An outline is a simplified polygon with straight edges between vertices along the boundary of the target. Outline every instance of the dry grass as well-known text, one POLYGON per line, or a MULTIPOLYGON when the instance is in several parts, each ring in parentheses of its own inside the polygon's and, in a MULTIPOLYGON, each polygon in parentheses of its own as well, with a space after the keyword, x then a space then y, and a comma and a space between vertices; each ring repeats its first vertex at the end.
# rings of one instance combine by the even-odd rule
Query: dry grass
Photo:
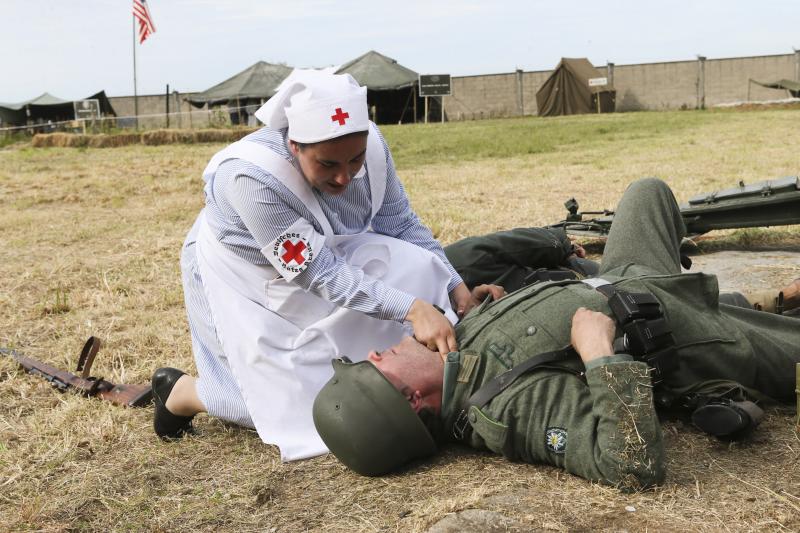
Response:
MULTIPOLYGON (((365 479, 350 473, 331 457, 281 465, 276 449, 261 443, 256 434, 200 416, 200 435, 175 444, 162 443, 151 433, 151 410, 129 410, 56 392, 41 380, 21 373, 9 360, 0 359, 0 530, 419 531, 452 512, 470 508, 496 509, 515 519, 522 529, 579 530, 800 530, 800 441, 789 409, 772 409, 754 441, 733 445, 722 444, 676 422, 664 426, 669 460, 667 484, 652 492, 626 495, 543 466, 512 464, 493 456, 456 448, 427 463, 383 479, 365 479)), ((63 368, 72 366, 83 340, 92 333, 107 341, 95 364, 96 373, 114 381, 145 382, 159 365, 194 370, 177 263, 181 242, 202 203, 200 174, 209 157, 223 145, 180 144, 168 146, 124 146, 114 150, 37 149, 16 145, 0 151, 0 343, 63 368)), ((414 146, 395 150, 402 177, 417 211, 443 241, 505 228, 554 222, 564 216, 563 201, 574 194, 585 208, 612 207, 630 180, 652 174, 666 178, 682 201, 692 194, 745 181, 797 174, 797 111, 651 114, 501 121, 416 128, 423 145, 461 128, 531 128, 566 129, 586 127, 621 131, 619 135, 594 135, 529 153, 521 151, 499 158, 444 155, 447 163, 429 163, 414 146), (626 121, 641 122, 643 134, 624 135, 626 121), (664 120, 680 122, 684 116, 689 127, 663 127, 664 120)), ((797 227, 782 231, 779 242, 797 242, 797 227)), ((390 143, 409 132, 384 128, 390 143)))

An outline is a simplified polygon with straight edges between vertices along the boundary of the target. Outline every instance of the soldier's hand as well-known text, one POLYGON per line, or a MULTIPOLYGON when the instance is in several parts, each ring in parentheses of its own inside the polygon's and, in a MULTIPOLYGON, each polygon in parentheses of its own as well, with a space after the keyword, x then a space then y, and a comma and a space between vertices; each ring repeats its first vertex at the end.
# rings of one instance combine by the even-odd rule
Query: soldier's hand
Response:
POLYGON ((441 357, 445 358, 448 352, 457 351, 457 345, 454 328, 447 318, 430 304, 417 298, 412 305, 406 317, 412 325, 415 338, 429 349, 440 353, 441 357))
POLYGON ((575 242, 574 238, 570 237, 570 241, 572 246, 572 252, 569 256, 573 255, 579 258, 586 258, 586 252, 582 245, 576 242, 575 242))
POLYGON ((571 330, 571 343, 580 356, 583 362, 587 363, 593 359, 614 354, 613 343, 616 327, 615 321, 603 314, 580 307, 573 316, 571 330))
POLYGON ((491 295, 493 300, 498 300, 502 298, 507 294, 505 290, 502 286, 489 284, 482 284, 484 285, 479 285, 473 288, 472 293, 472 298, 474 305, 478 305, 484 301, 487 296, 491 295))

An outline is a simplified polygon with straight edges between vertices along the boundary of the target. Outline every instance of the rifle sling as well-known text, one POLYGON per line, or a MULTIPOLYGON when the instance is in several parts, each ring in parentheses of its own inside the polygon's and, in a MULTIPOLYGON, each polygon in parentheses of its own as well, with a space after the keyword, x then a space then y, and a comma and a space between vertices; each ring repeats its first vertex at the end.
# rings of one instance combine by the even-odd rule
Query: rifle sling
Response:
POLYGON ((84 380, 90 378, 90 373, 95 357, 101 346, 102 342, 100 338, 94 336, 90 336, 84 345, 81 351, 76 369, 76 372, 82 372, 81 376, 84 380))

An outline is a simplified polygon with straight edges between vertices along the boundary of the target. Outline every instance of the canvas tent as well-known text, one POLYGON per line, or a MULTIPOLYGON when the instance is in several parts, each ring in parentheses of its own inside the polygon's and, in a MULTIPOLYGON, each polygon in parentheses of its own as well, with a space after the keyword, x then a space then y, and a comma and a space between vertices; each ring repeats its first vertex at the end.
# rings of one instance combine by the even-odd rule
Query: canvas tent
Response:
POLYGON ((293 68, 286 65, 268 63, 263 61, 259 61, 253 65, 203 92, 196 93, 186 99, 196 107, 200 108, 207 104, 209 107, 226 104, 232 108, 241 108, 241 114, 237 111, 231 112, 231 120, 235 123, 247 123, 247 118, 264 102, 274 95, 279 84, 292 72, 293 68))
POLYGON ((370 51, 346 63, 337 70, 336 74, 349 73, 362 85, 368 87, 368 104, 374 112, 373 117, 376 123, 388 123, 411 122, 415 121, 415 109, 420 108, 416 105, 418 73, 402 65, 398 64, 396 60, 374 51, 370 51))
POLYGON ((615 111, 615 90, 608 84, 590 86, 589 80, 605 77, 585 58, 562 58, 560 62, 551 75, 537 92, 536 96, 539 116, 553 116, 588 113, 611 112, 615 111))
MULTIPOLYGON (((796 98, 800 97, 800 81, 795 81, 786 79, 770 82, 761 82, 751 79, 750 82, 766 88, 776 89, 780 90, 781 89, 786 90, 790 96, 796 98)), ((749 101, 749 94, 748 99, 749 101)))
MULTIPOLYGON (((30 100, 14 104, 0 104, 0 120, 3 125, 13 125, 17 126, 50 122, 57 122, 75 119, 74 101, 61 99, 46 92, 39 96, 30 100)), ((102 116, 117 116, 104 91, 100 91, 81 100, 92 99, 98 99, 102 116)))

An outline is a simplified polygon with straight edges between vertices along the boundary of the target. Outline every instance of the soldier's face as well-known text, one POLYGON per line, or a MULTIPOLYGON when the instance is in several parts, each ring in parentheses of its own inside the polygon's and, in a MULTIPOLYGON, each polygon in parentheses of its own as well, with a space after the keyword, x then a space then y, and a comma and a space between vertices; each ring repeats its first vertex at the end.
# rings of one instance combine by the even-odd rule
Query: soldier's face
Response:
POLYGON ((354 176, 361 170, 365 160, 367 141, 367 135, 354 134, 326 141, 307 145, 301 148, 296 142, 289 140, 289 149, 298 161, 303 174, 310 185, 322 192, 333 195, 338 195, 344 192, 354 176))
POLYGON ((437 352, 431 351, 411 337, 404 337, 400 343, 386 350, 370 352, 367 359, 410 401, 415 409, 428 406, 437 409, 441 402, 441 395, 440 391, 443 373, 443 364, 437 352))

